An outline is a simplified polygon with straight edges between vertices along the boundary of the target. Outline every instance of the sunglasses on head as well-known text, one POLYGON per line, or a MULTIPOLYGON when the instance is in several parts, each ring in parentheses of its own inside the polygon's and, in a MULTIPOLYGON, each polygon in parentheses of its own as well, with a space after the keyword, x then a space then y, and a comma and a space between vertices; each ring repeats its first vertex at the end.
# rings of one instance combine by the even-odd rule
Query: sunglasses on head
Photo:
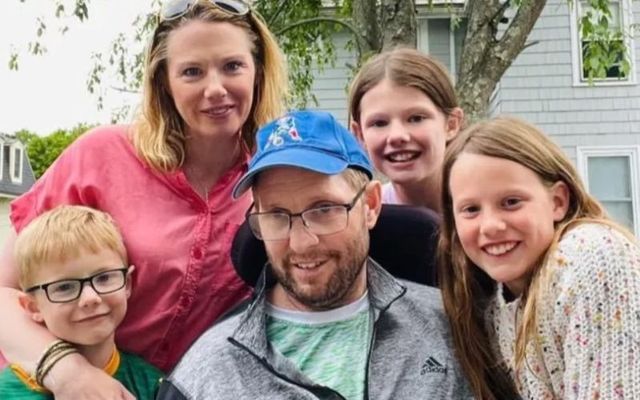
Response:
MULTIPOLYGON (((198 3, 198 0, 174 0, 166 3, 161 10, 161 19, 165 21, 179 18, 186 14, 190 9, 198 3)), ((219 9, 227 13, 240 16, 248 14, 250 10, 250 6, 245 2, 241 0, 209 0, 210 3, 219 9)))

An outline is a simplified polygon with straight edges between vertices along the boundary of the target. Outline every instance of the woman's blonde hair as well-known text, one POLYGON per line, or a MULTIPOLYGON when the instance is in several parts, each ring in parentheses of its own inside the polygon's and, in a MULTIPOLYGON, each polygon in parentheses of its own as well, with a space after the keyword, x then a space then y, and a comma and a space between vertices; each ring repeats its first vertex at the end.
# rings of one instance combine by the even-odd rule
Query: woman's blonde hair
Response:
POLYGON ((19 271, 19 282, 21 287, 25 289, 34 284, 33 279, 36 269, 47 268, 49 264, 65 262, 78 257, 82 252, 97 253, 103 250, 111 250, 119 256, 123 267, 128 266, 127 253, 120 233, 114 221, 107 213, 83 206, 75 205, 62 205, 39 215, 22 230, 17 237, 14 249, 15 260, 19 271))
POLYGON ((360 104, 363 96, 375 86, 386 78, 397 85, 412 87, 422 91, 447 117, 459 105, 453 84, 446 68, 437 60, 415 49, 403 48, 397 48, 377 55, 368 60, 361 68, 354 78, 350 86, 348 111, 350 120, 359 123, 361 115, 360 104))
POLYGON ((515 354, 516 368, 520 368, 526 356, 526 348, 535 335, 536 311, 541 300, 541 291, 549 277, 545 270, 546 260, 568 228, 578 223, 597 220, 610 224, 601 205, 587 192, 574 167, 559 147, 533 125, 512 117, 500 117, 477 123, 460 133, 449 145, 446 151, 443 172, 442 202, 443 222, 441 226, 438 254, 440 283, 445 308, 452 327, 456 352, 476 396, 485 399, 503 398, 515 388, 507 379, 504 366, 498 364, 496 356, 492 354, 484 319, 484 313, 488 302, 495 292, 495 282, 466 256, 456 231, 450 186, 451 169, 460 155, 466 153, 506 159, 517 163, 533 171, 545 186, 550 187, 557 182, 565 182, 569 195, 568 209, 564 218, 555 224, 555 234, 550 247, 540 257, 538 267, 532 274, 529 284, 521 296, 524 306, 522 321, 518 328, 515 354))
POLYGON ((224 11, 207 1, 198 1, 184 16, 171 20, 161 21, 154 32, 153 38, 147 50, 144 67, 142 112, 137 121, 133 135, 133 143, 140 157, 154 169, 163 172, 174 171, 182 165, 185 159, 185 125, 176 108, 168 87, 167 70, 167 43, 170 32, 193 20, 212 22, 226 22, 243 29, 253 44, 252 52, 256 68, 255 86, 253 100, 249 116, 241 131, 241 139, 248 150, 252 152, 258 127, 282 114, 287 90, 287 75, 284 58, 274 37, 260 16, 253 9, 245 16, 235 15, 224 11))

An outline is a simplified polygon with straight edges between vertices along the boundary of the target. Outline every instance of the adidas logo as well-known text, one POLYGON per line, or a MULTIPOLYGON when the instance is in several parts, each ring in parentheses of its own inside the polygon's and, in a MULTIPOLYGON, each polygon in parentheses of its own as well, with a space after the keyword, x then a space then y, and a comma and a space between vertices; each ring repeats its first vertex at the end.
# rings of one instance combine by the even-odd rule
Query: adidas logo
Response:
POLYGON ((424 375, 428 373, 435 373, 446 374, 447 368, 444 366, 433 357, 429 357, 423 364, 421 368, 421 375, 424 375))

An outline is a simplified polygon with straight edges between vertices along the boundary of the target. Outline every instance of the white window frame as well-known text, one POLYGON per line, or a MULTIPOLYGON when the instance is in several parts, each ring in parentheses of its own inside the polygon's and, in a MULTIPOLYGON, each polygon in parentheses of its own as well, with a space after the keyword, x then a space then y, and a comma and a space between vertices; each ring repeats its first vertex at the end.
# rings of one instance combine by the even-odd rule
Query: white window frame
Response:
POLYGON ((631 146, 578 146, 576 150, 577 152, 577 167, 580 174, 587 189, 589 191, 588 159, 594 157, 629 157, 630 176, 633 222, 636 236, 640 238, 640 196, 639 192, 640 188, 640 184, 639 180, 640 174, 639 164, 640 150, 640 146, 631 146))
POLYGON ((4 139, 1 139, 0 137, 0 181, 2 181, 4 172, 4 151, 5 143, 4 139))
POLYGON ((25 151, 24 147, 19 141, 15 141, 10 147, 10 169, 10 178, 12 183, 18 184, 22 183, 23 175, 25 151), (19 155, 20 159, 19 164, 19 170, 15 172, 15 164, 16 150, 19 150, 19 155))
MULTIPOLYGON (((576 0, 570 7, 571 9, 569 13, 571 37, 573 80, 573 86, 591 86, 587 79, 583 79, 582 54, 582 42, 580 38, 579 27, 579 20, 581 12, 580 0, 576 0)), ((636 69, 635 48, 633 38, 629 35, 625 35, 624 42, 627 48, 630 64, 630 70, 626 79, 611 78, 599 79, 594 79, 592 83, 597 86, 627 86, 636 84, 636 69)), ((631 0, 619 0, 622 14, 620 19, 623 32, 628 31, 633 25, 632 15, 633 17, 631 0)))
POLYGON ((457 75, 457 69, 455 57, 456 53, 455 50, 455 33, 453 29, 451 29, 451 23, 452 15, 425 15, 423 16, 418 16, 417 48, 427 54, 430 54, 429 43, 429 20, 440 19, 449 20, 449 65, 446 66, 449 68, 449 73, 454 83, 457 75), (426 23, 424 33, 420 27, 420 21, 425 21, 426 23))

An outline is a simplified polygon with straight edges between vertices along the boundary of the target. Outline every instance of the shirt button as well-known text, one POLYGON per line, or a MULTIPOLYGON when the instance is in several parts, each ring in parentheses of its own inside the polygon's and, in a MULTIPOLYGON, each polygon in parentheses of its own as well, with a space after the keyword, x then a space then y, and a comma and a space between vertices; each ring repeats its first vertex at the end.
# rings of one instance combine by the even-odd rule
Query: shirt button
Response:
POLYGON ((202 250, 201 250, 198 248, 197 248, 193 250, 193 255, 194 259, 198 260, 202 258, 202 250))

